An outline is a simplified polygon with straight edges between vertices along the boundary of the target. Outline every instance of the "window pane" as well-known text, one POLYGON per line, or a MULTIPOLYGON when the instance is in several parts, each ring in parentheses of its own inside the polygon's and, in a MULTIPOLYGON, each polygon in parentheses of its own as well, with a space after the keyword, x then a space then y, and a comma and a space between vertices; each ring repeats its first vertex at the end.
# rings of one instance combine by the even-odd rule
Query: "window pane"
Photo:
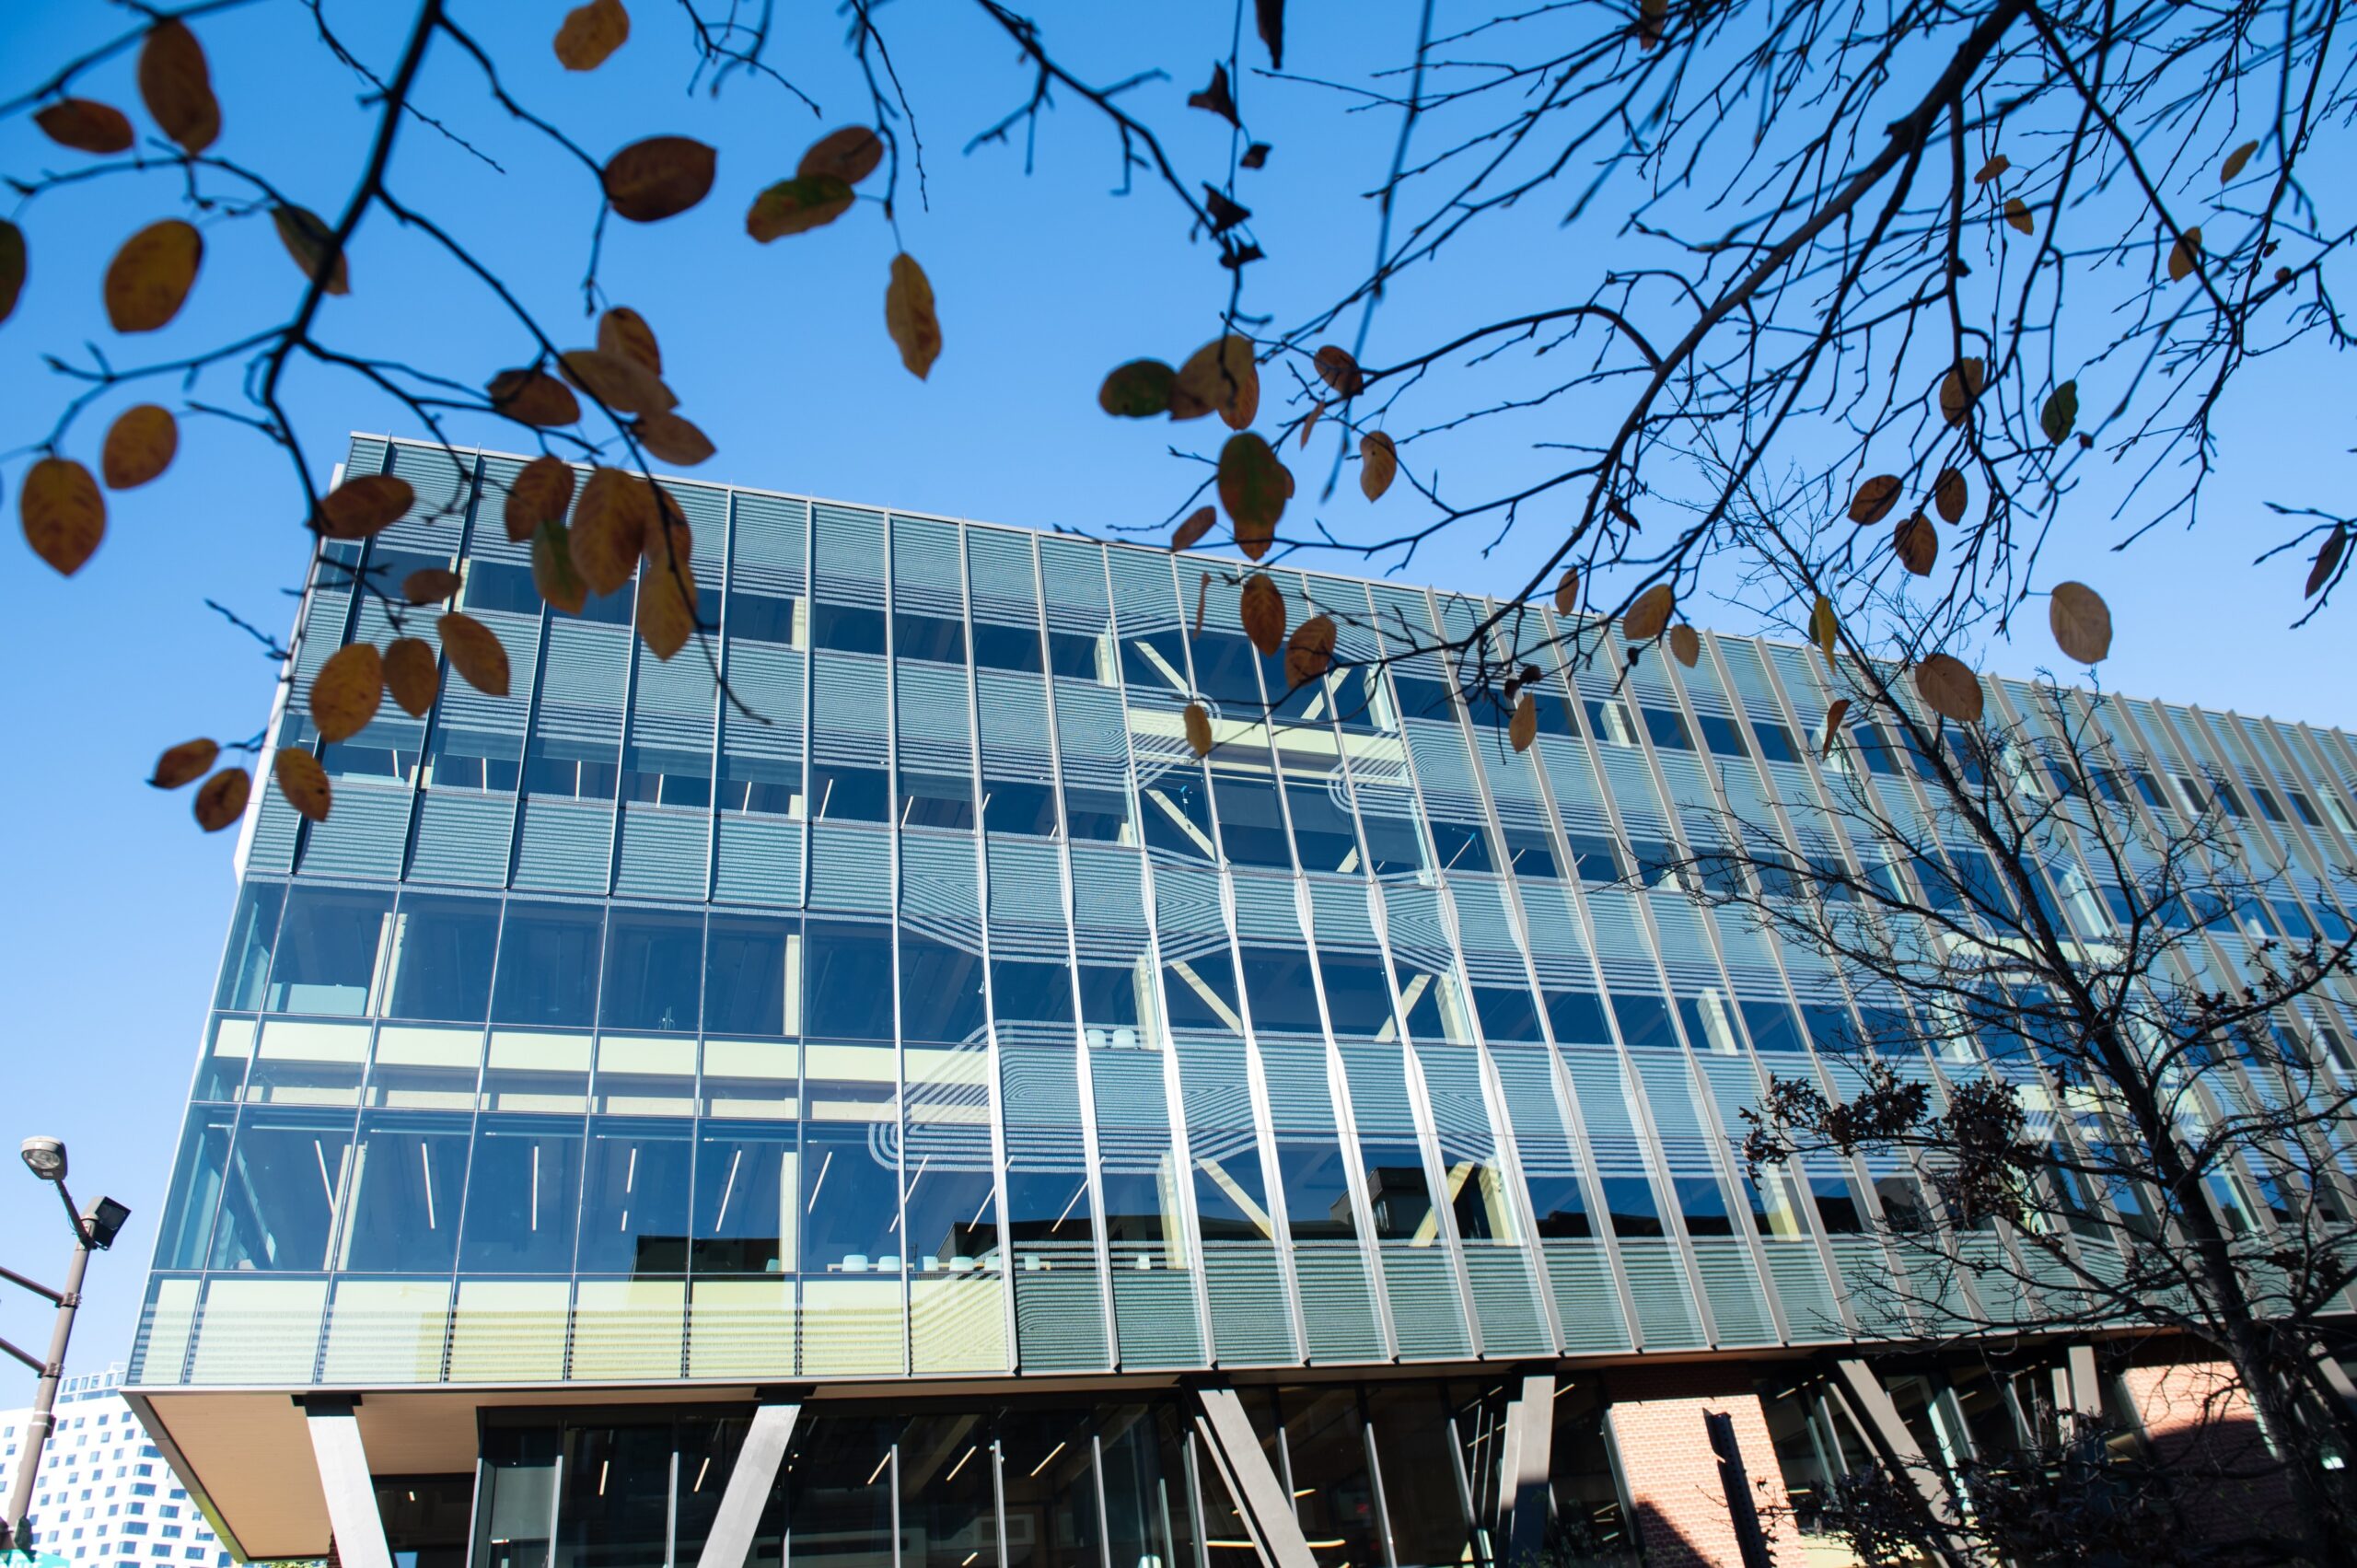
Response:
POLYGON ((454 1260, 469 1151, 470 1119, 464 1116, 370 1115, 363 1118, 338 1267, 353 1271, 421 1274, 448 1273, 454 1260))
POLYGON ((832 1039, 886 1040, 893 1039, 893 978, 890 926, 813 920, 806 926, 807 1031, 813 1036, 832 1039))
POLYGON ((691 1123, 633 1119, 593 1121, 589 1137, 576 1272, 628 1274, 634 1278, 676 1277, 686 1268, 689 1227, 691 1123))
POLYGON ((465 1272, 565 1273, 571 1269, 582 1149, 582 1126, 577 1119, 534 1117, 484 1117, 478 1126, 461 1235, 459 1267, 465 1272))
POLYGON ((705 962, 704 1021, 707 1034, 772 1036, 800 1032, 800 924, 795 920, 714 914, 711 920, 705 962))
POLYGON ((155 1261, 157 1269, 195 1269, 203 1267, 211 1225, 227 1166, 235 1112, 226 1106, 192 1108, 185 1123, 155 1261))
POLYGON ((703 919, 699 914, 613 909, 608 927, 602 1024, 606 1029, 692 1031, 697 1025, 703 919))
POLYGON ((860 1273, 899 1271, 898 1178, 893 1155, 885 1143, 885 1123, 811 1123, 804 1126, 804 1272, 815 1273, 860 1273))
POLYGON ((509 1024, 586 1028, 593 1022, 602 919, 602 911, 593 906, 512 901, 507 906, 494 990, 493 1022, 509 1024))
POLYGON ((341 1191, 350 1171, 352 1114, 250 1107, 241 1118, 231 1154, 212 1250, 212 1268, 245 1271, 321 1271, 330 1266, 329 1242, 341 1191))
POLYGON ((262 1005, 264 983, 285 891, 283 884, 262 882, 248 884, 241 891, 219 978, 215 1006, 230 1009, 255 1011, 262 1005))
POLYGON ((904 931, 900 938, 901 1028, 906 1040, 954 1044, 979 1038, 985 1025, 981 983, 982 962, 980 955, 904 931))
POLYGON ((395 923, 389 1016, 480 1023, 486 1016, 500 912, 497 901, 490 900, 410 895, 404 898, 395 923))
POLYGON ((698 1274, 759 1274, 792 1272, 795 1264, 797 1225, 801 1211, 797 1128, 793 1124, 705 1125, 701 1128, 695 1175, 694 1225, 691 1266, 698 1274))
POLYGON ((298 889, 291 895, 272 966, 266 1006, 271 1011, 359 1016, 367 1011, 392 903, 390 893, 331 889, 298 889))

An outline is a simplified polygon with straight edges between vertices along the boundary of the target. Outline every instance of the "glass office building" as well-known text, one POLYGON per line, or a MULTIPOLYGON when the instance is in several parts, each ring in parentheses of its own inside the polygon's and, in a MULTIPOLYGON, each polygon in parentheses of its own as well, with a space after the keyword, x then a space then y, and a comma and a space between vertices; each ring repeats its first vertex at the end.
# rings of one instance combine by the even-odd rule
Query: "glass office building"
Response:
MULTIPOLYGON (((449 678, 428 721, 387 705, 359 736, 321 749, 298 702, 273 718, 272 743, 320 749, 336 801, 318 826, 258 789, 239 850, 241 889, 194 1075, 128 1391, 226 1539, 247 1555, 412 1553, 421 1564, 806 1560, 882 1568, 1492 1562, 1546 1525, 1607 1562, 1643 1545, 1616 1381, 1658 1362, 1767 1363, 1803 1348, 1939 1335, 1954 1319, 1894 1320, 1874 1214, 1912 1191, 1897 1167, 1820 1159, 1755 1186, 1733 1149, 1771 1074, 1855 1081, 1826 1047, 1877 999, 1658 874, 1734 812, 1835 844, 1827 765, 1858 767, 1895 811, 1925 811, 1919 782, 1887 745, 1815 755, 1829 696, 1807 649, 1706 634, 1698 666, 1542 672, 1536 743, 1514 752, 1500 712, 1469 711, 1435 644, 1473 625, 1480 602, 1391 584, 1275 569, 1292 622, 1324 610, 1341 625, 1335 669, 1297 691, 1237 631, 1235 562, 678 481, 713 643, 657 663, 633 637, 629 587, 575 616, 544 611, 500 503, 522 459, 355 436, 347 469, 407 478, 418 513, 344 556, 390 588, 421 565, 460 567, 463 608, 501 637, 514 677, 500 699, 449 678), (1199 761, 1181 719, 1194 699, 1213 714, 1218 744, 1199 761)), ((2215 799, 2258 861, 2290 864, 2273 904, 2212 935, 2223 968, 2268 934, 2348 931, 2357 742, 2328 730, 2109 698, 2096 717, 2147 770, 2156 813, 2215 799)), ((389 640, 385 606, 335 578, 308 595, 295 691, 343 642, 389 640)), ((2357 997, 2333 993, 2307 1024, 2346 1065, 2357 997)), ((2065 866, 2052 892, 2075 923, 2105 919, 2098 885, 2065 866)), ((1991 679, 1993 708, 2038 723, 2026 687, 1991 679)), ((1898 1062, 1924 1082, 1977 1063, 1898 1062)))

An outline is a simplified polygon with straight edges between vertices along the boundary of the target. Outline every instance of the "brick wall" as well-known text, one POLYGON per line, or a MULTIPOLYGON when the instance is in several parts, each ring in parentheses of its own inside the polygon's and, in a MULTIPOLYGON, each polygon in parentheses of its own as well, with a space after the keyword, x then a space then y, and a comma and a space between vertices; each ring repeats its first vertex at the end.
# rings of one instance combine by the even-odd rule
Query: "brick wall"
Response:
MULTIPOLYGON (((1764 1415, 1745 1367, 1698 1365, 1617 1371, 1607 1381, 1611 1432, 1647 1555, 1647 1568, 1738 1568, 1741 1559, 1718 1466, 1703 1421, 1705 1411, 1729 1414, 1756 1503, 1781 1507, 1786 1499, 1764 1415)), ((1799 1563, 1805 1556, 1788 1521, 1761 1523, 1780 1562, 1799 1563)))
POLYGON ((2183 1360, 2128 1366, 2121 1376, 2131 1401, 2161 1462, 2184 1479, 2175 1492, 2190 1528, 2212 1539, 2235 1539, 2284 1501, 2282 1483, 2261 1436, 2251 1406, 2235 1383, 2230 1365, 2217 1361, 2183 1360))

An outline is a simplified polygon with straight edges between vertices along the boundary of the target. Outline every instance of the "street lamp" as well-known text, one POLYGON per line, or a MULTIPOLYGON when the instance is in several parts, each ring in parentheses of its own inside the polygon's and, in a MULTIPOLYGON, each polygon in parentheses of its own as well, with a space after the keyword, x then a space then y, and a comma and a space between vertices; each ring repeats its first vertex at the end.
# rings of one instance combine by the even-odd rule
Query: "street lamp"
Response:
POLYGON ((0 1551, 32 1551, 25 1519, 39 1464, 53 1422, 53 1406, 90 1252, 109 1249, 131 1213, 126 1206, 109 1197, 97 1198, 86 1210, 77 1210, 64 1182, 69 1165, 64 1144, 54 1137, 36 1136, 24 1140, 19 1154, 33 1176, 54 1186, 74 1228, 75 1243, 63 1291, 56 1291, 0 1266, 0 1277, 51 1300, 57 1307, 47 1359, 38 1359, 2 1338, 0 1349, 34 1370, 40 1378, 24 1450, 0 1522, 0 1551))

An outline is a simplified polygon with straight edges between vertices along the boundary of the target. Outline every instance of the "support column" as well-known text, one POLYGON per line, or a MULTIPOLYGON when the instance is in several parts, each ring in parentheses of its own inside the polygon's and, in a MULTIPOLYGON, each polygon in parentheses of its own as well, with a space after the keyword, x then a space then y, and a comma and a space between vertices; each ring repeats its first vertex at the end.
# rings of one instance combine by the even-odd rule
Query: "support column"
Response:
POLYGON ((392 1568, 392 1561, 357 1423, 356 1399, 319 1395, 301 1400, 328 1513, 335 1554, 346 1568, 392 1568))
POLYGON ((758 1406, 726 1485, 716 1515, 698 1561, 698 1568, 744 1568, 759 1522, 791 1438, 800 1407, 798 1403, 770 1403, 758 1406))
MULTIPOLYGON (((1885 1461, 1909 1476, 1934 1522, 1945 1531, 1953 1530, 1956 1522, 1952 1500, 1932 1460, 1922 1452, 1898 1415, 1895 1404, 1868 1364, 1851 1356, 1836 1362, 1837 1381, 1870 1442, 1875 1445, 1885 1461)), ((1956 1560, 1952 1549, 1941 1553, 1944 1561, 1956 1560)))
POLYGON ((1201 1409, 1196 1426, 1256 1542, 1261 1560, 1271 1568, 1317 1568, 1293 1509, 1291 1496, 1271 1469, 1264 1451, 1232 1388, 1213 1383, 1197 1388, 1201 1409))
POLYGON ((2093 1346, 2085 1344, 2073 1344, 2067 1351, 2070 1393, 2068 1408, 2077 1419, 2080 1432, 2090 1431, 2102 1421, 2103 1402, 2093 1346))
POLYGON ((1551 1373, 1523 1376, 1519 1395, 1508 1404, 1499 1480, 1500 1519, 1497 1534, 1506 1550, 1505 1562, 1513 1566, 1536 1562, 1543 1552, 1550 1514, 1549 1500, 1555 1379, 1551 1373))

